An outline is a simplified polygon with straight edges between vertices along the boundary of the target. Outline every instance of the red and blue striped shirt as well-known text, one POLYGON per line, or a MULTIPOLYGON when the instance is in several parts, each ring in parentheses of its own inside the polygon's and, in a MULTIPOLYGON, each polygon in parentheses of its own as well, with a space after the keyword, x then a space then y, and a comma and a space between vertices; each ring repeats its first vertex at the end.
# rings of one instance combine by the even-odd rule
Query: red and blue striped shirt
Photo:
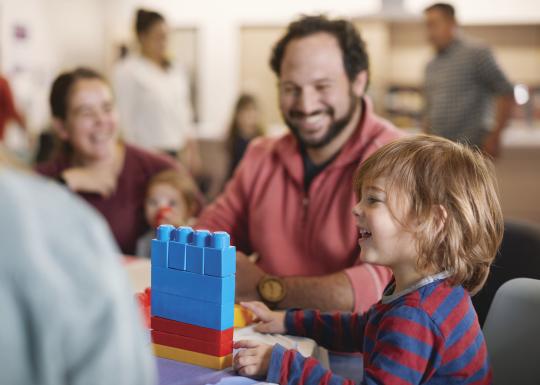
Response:
MULTIPOLYGON (((493 383, 484 338, 468 293, 462 286, 451 286, 446 279, 440 279, 429 277, 411 290, 384 297, 366 313, 322 313, 310 310, 305 311, 289 310, 286 316, 287 334, 310 337, 326 348, 336 351, 363 352, 364 372, 362 384, 392 385, 433 384, 451 384, 483 385, 493 383)), ((267 381, 282 384, 354 384, 353 380, 348 380, 325 369, 313 358, 305 358, 295 350, 286 350, 279 344, 273 348, 267 381)))

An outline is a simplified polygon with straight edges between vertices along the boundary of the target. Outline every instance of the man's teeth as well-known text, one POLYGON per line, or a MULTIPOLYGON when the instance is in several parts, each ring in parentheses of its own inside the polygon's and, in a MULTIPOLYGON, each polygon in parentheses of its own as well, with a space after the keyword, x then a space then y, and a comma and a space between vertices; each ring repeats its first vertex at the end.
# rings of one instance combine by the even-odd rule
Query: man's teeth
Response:
POLYGON ((315 124, 319 122, 323 119, 323 115, 321 114, 317 115, 311 116, 305 118, 305 122, 309 124, 315 124))

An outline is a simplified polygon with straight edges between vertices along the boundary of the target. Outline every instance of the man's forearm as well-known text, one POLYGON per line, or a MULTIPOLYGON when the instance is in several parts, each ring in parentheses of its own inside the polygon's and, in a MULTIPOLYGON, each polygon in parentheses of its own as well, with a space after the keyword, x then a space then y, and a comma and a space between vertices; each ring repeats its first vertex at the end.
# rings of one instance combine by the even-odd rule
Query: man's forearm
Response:
POLYGON ((495 127, 493 131, 500 134, 507 124, 510 118, 513 106, 514 106, 514 99, 512 95, 505 95, 499 96, 496 100, 495 127))
POLYGON ((302 308, 319 309, 323 311, 335 310, 352 311, 354 304, 354 296, 352 287, 348 278, 344 272, 340 272, 329 275, 309 277, 283 277, 287 292, 286 297, 278 304, 278 308, 302 308))

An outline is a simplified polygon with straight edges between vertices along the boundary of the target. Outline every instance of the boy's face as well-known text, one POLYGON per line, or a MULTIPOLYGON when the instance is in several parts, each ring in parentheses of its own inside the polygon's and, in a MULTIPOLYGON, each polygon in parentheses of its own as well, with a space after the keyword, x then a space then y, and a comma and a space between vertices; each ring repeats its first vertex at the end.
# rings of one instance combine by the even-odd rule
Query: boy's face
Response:
POLYGON ((164 183, 157 183, 150 187, 145 203, 145 213, 146 219, 149 225, 156 227, 162 224, 171 224, 176 227, 183 225, 185 225, 188 218, 188 210, 185 202, 179 191, 171 185, 164 183))
POLYGON ((353 209, 359 231, 360 259, 364 262, 387 266, 393 269, 404 268, 415 268, 417 255, 416 250, 416 241, 413 234, 402 226, 399 221, 404 222, 406 210, 409 204, 407 200, 398 201, 385 190, 386 183, 384 178, 378 178, 372 183, 368 183, 362 186, 361 199, 353 209), (392 201, 392 213, 389 205, 392 201))

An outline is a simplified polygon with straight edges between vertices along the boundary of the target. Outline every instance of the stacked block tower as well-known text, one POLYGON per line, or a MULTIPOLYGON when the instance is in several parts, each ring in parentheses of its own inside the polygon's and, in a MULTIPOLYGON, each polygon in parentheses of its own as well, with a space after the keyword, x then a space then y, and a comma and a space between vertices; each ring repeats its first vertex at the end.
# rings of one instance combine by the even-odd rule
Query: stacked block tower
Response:
POLYGON ((157 228, 156 237, 152 242, 151 255, 151 331, 154 350, 157 356, 216 369, 222 369, 232 365, 233 328, 236 260, 235 247, 230 246, 230 236, 224 232, 195 231, 189 227, 174 228, 170 225, 162 225, 157 228))

